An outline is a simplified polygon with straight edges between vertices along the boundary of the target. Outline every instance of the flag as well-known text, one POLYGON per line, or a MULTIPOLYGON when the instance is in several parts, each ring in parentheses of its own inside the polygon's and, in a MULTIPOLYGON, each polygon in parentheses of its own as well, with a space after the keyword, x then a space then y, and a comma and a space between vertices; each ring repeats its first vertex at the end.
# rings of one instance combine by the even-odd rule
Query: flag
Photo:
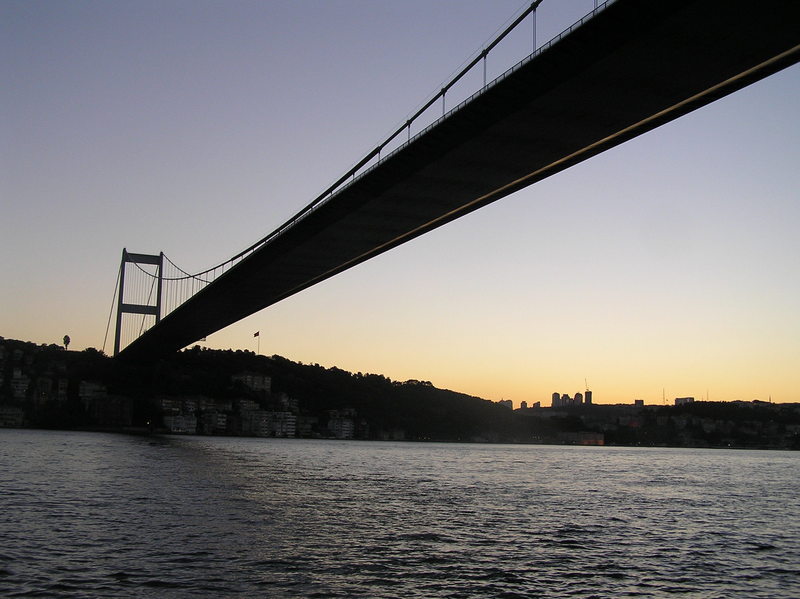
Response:
POLYGON ((259 337, 260 333, 260 331, 256 331, 258 332, 255 332, 253 336, 255 337, 259 337))

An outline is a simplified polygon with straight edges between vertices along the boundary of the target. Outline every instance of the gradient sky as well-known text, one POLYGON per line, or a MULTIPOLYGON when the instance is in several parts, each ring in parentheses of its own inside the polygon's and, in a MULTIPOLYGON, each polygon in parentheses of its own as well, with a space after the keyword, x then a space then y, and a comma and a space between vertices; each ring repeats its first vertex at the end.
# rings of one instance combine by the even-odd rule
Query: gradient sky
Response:
MULTIPOLYGON (((168 1, 113 2, 0 1, 0 336, 56 344, 68 332, 74 349, 102 348, 121 250, 166 254, 186 270, 195 271, 222 261, 266 234, 315 197, 417 108, 528 2, 499 0, 168 1)), ((549 403, 552 391, 575 394, 587 379, 598 403, 661 402, 662 395, 800 402, 800 67, 796 66, 414 240, 208 337, 207 347, 257 349, 254 331, 261 331, 261 353, 350 370, 432 381, 435 385, 492 399, 549 403)), ((561 0, 542 4, 537 17, 537 42, 545 42, 594 7, 593 0, 561 0)), ((530 52, 531 30, 528 26, 488 61, 490 79, 530 52)))

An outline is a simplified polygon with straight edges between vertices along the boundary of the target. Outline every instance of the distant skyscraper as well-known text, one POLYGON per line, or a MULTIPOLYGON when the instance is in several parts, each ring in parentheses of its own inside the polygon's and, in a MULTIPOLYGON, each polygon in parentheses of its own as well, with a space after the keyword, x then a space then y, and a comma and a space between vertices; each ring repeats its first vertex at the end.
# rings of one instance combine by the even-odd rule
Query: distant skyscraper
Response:
POLYGON ((521 409, 525 409, 529 407, 528 406, 527 401, 521 401, 520 406, 521 409))
POLYGON ((561 397, 559 393, 555 391, 552 395, 552 401, 551 406, 554 408, 561 407, 561 397))
POLYGON ((583 394, 579 392, 577 392, 574 397, 574 403, 577 405, 581 405, 583 402, 583 394))
POLYGON ((591 405, 592 403, 592 391, 587 389, 585 392, 585 404, 587 405, 591 405))

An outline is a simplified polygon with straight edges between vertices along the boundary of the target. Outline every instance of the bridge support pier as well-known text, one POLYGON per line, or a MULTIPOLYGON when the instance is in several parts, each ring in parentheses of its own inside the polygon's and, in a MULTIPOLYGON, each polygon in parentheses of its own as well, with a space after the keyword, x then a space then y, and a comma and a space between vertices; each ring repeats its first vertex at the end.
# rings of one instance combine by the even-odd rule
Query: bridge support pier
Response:
POLYGON ((156 323, 160 322, 161 312, 161 303, 163 274, 163 252, 157 255, 130 253, 124 247, 122 254, 119 282, 117 312, 114 348, 114 356, 118 355, 120 351, 122 317, 124 313, 134 314, 151 315, 155 316, 156 323), (124 298, 126 266, 128 263, 153 265, 157 266, 157 272, 155 276, 157 283, 156 300, 155 305, 147 304, 125 303, 124 298))

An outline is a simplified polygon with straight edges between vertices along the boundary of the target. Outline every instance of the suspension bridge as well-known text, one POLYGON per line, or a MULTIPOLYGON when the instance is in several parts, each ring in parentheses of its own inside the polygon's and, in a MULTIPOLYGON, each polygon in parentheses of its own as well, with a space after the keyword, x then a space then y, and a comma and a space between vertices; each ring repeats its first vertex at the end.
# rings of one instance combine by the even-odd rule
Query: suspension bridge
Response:
POLYGON ((673 0, 661 2, 618 0, 601 3, 580 21, 540 47, 535 43, 535 19, 540 0, 532 2, 516 19, 402 125, 334 183, 284 224, 230 259, 199 273, 187 273, 164 255, 139 254, 123 251, 115 300, 117 311, 114 353, 142 360, 170 353, 368 259, 781 70, 800 61, 800 1, 771 0, 757 6, 743 0, 673 0), (505 37, 526 22, 534 24, 531 53, 498 77, 487 81, 486 58, 505 37), (483 84, 464 100, 455 104, 452 91, 466 73, 483 70, 483 84))

